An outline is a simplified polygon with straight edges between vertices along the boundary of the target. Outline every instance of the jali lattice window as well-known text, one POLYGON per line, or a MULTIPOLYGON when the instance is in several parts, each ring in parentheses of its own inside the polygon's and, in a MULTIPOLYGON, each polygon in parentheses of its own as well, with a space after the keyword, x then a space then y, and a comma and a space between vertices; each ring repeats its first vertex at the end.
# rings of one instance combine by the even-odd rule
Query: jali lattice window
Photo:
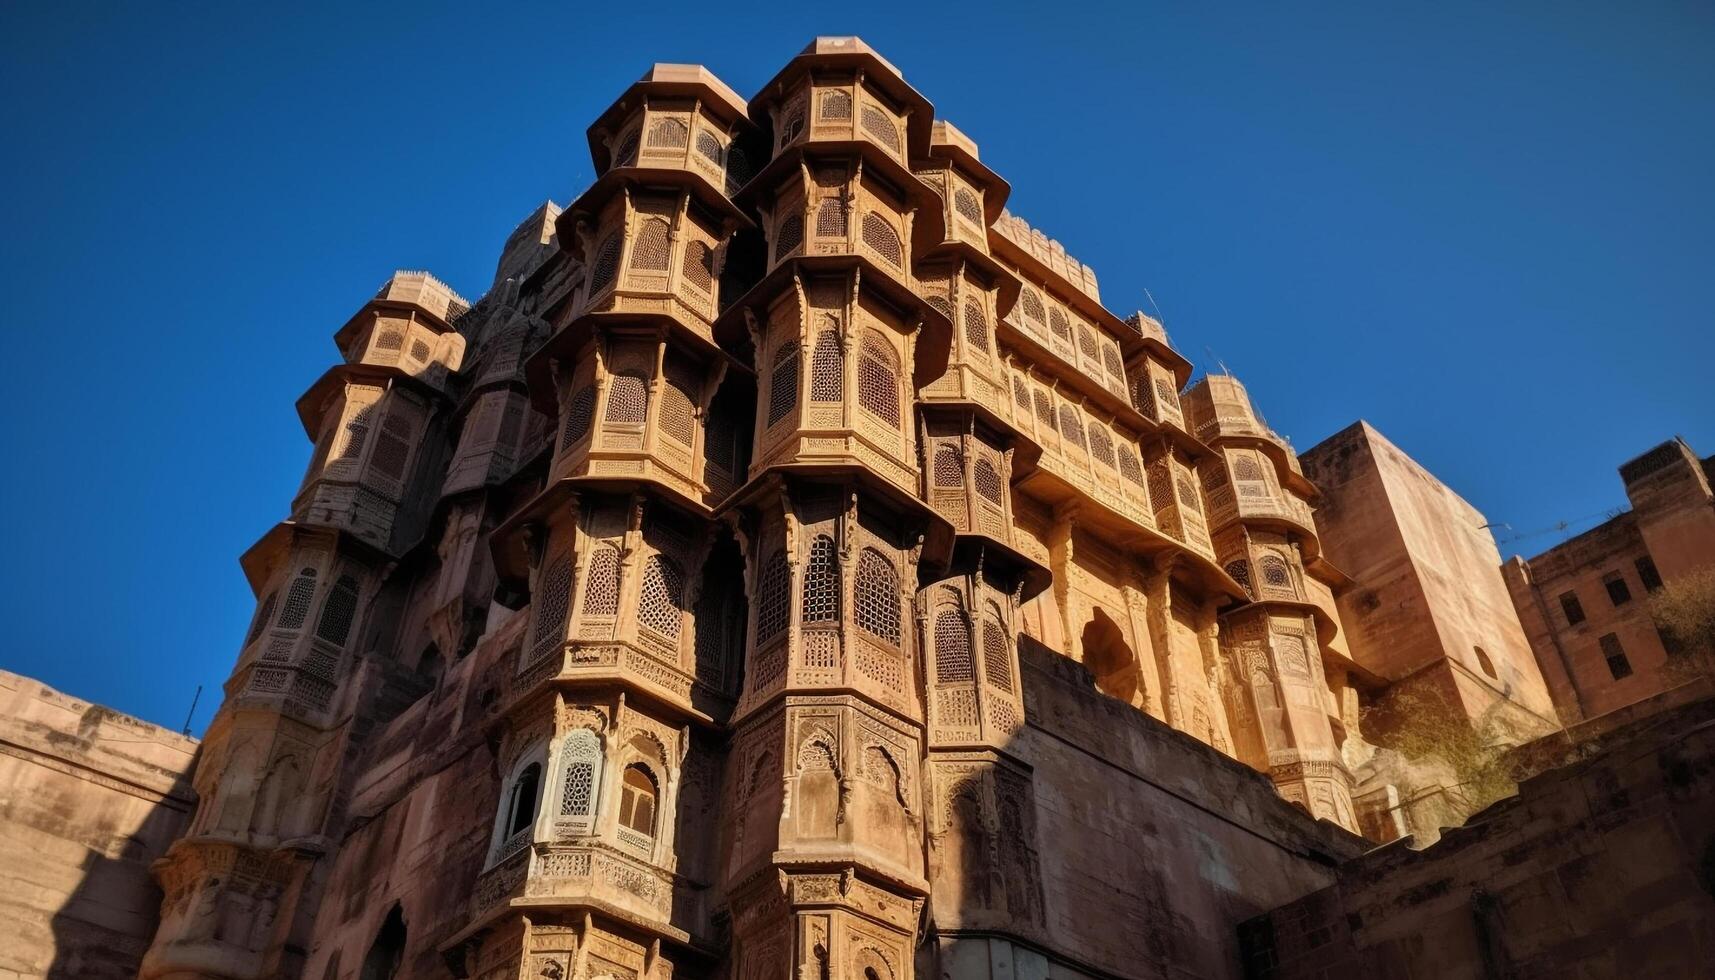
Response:
POLYGON ((801 607, 801 622, 807 624, 837 621, 837 597, 839 589, 839 571, 836 563, 834 541, 829 535, 817 535, 811 544, 804 574, 801 607))
POLYGON ((1083 427, 1077 411, 1069 405, 1062 404, 1058 410, 1060 430, 1063 437, 1079 449, 1085 448, 1083 427))
POLYGON ((615 375, 610 379, 605 421, 609 423, 640 425, 644 423, 647 403, 647 383, 640 371, 628 370, 615 375))
POLYGON ((1111 345, 1103 348, 1103 359, 1104 365, 1111 378, 1123 386, 1124 372, 1117 348, 1111 345))
POLYGON ((589 433, 593 419, 595 399, 595 390, 593 386, 586 385, 573 392, 570 398, 562 438, 562 450, 582 440, 589 433))
POLYGON ((642 625, 663 637, 674 641, 678 640, 682 619, 681 610, 683 582, 683 575, 677 563, 670 558, 659 554, 649 555, 644 567, 638 617, 642 625))
POLYGON ((1224 568, 1228 575, 1243 588, 1246 593, 1254 596, 1251 581, 1248 561, 1241 559, 1227 563, 1224 568))
POLYGON ((358 596, 358 587, 354 577, 342 574, 333 586, 324 604, 316 632, 317 637, 342 647, 347 640, 356 613, 358 596))
POLYGON ((902 265, 903 255, 899 234, 888 221, 878 213, 873 211, 865 214, 862 226, 863 241, 891 264, 897 267, 902 265))
POLYGON ((837 332, 830 327, 817 333, 812 360, 811 401, 824 403, 837 403, 843 401, 844 366, 837 332))
POLYGON ((992 463, 987 458, 981 458, 976 463, 974 469, 974 485, 978 495, 989 502, 998 506, 1002 503, 1002 492, 1000 475, 992 463))
POLYGON ((847 233, 847 210, 844 198, 837 196, 824 199, 818 207, 816 223, 816 233, 817 237, 845 239, 847 233))
POLYGON ((707 293, 712 291, 713 277, 714 251, 707 243, 694 239, 687 244, 682 263, 682 277, 700 291, 707 293))
POLYGON ((897 430, 901 422, 900 399, 897 370, 898 356, 893 347, 871 332, 864 336, 858 372, 859 398, 861 406, 897 430))
POLYGON ((699 130, 696 140, 697 153, 718 167, 722 162, 723 148, 719 139, 713 134, 705 130, 699 130))
POLYGON ((617 273, 622 243, 618 232, 610 235, 598 247, 596 257, 591 269, 590 290, 592 295, 612 284, 617 273))
POLYGON ((1091 425, 1089 432, 1089 442, 1091 455, 1099 463, 1110 468, 1115 467, 1115 461, 1111 439, 1105 429, 1098 425, 1091 425))
POLYGON ((866 548, 859 557, 855 590, 855 621, 858 628, 896 647, 900 645, 901 599, 897 574, 892 564, 879 552, 872 548, 866 548))
POLYGON ((601 747, 599 737, 588 729, 579 728, 567 733, 562 750, 563 773, 559 811, 561 817, 586 820, 593 817, 601 765, 601 747))
POLYGON ((1045 307, 1040 294, 1032 287, 1025 287, 1020 303, 1024 318, 1027 322, 1032 323, 1039 327, 1043 323, 1045 315, 1045 307))
POLYGON ((969 301, 965 304, 963 314, 965 335, 968 345, 973 351, 984 354, 988 353, 988 325, 982 307, 973 301, 969 301))
POLYGON ((1015 377, 1012 380, 1013 397, 1018 408, 1028 412, 1031 405, 1028 388, 1021 378, 1015 377))
POLYGON ((1085 356, 1094 360, 1099 360, 1100 351, 1093 334, 1088 328, 1080 325, 1077 331, 1077 341, 1080 352, 1085 356))
POLYGON ((613 156, 612 167, 628 167, 634 165, 637 158, 640 142, 640 132, 634 129, 623 138, 613 156))
POLYGON ((570 555, 563 555, 550 565, 542 577, 534 602, 536 607, 536 618, 531 644, 532 656, 539 656, 564 641, 572 578, 572 561, 570 555))
POLYGON ((956 192, 954 198, 955 210, 959 216, 981 227, 984 223, 981 206, 975 194, 968 189, 960 187, 956 192))
POLYGON ((1119 451, 1118 462, 1122 477, 1131 483, 1140 487, 1144 485, 1143 471, 1137 456, 1128 446, 1122 446, 1119 451))
POLYGON ((985 678, 990 685, 1012 692, 1012 675, 1010 654, 1006 629, 997 610, 991 606, 983 625, 983 654, 985 678))
POLYGON ((1292 587, 1290 573, 1287 564, 1280 558, 1269 554, 1258 561, 1262 581, 1265 587, 1290 591, 1292 587))
POLYGON ((583 614, 589 616, 612 616, 617 614, 618 604, 618 551, 612 547, 605 546, 596 548, 589 561, 582 604, 583 614))
POLYGON ((960 452, 957 447, 949 443, 942 443, 936 447, 933 460, 933 486, 945 488, 956 488, 963 485, 963 465, 960 452))
POLYGON ((316 570, 307 567, 302 569, 289 588, 279 623, 280 628, 295 630, 303 626, 315 592, 316 570))
POLYGON ((346 433, 345 440, 338 457, 341 460, 355 460, 360 458, 375 411, 375 406, 365 406, 358 409, 346 423, 345 427, 346 433))
POLYGON ((797 401, 798 394, 800 349, 796 342, 789 342, 781 347, 776 353, 770 380, 769 405, 766 425, 771 427, 790 415, 797 401))
POLYGON ((670 256, 670 230, 667 222, 660 218, 648 218, 642 222, 632 253, 631 264, 633 269, 645 271, 665 271, 669 268, 670 256))
POLYGON ((267 627, 272 619, 279 593, 277 591, 269 593, 261 604, 246 638, 245 645, 247 646, 255 641, 267 627))
POLYGON ((1049 398, 1045 392, 1039 389, 1033 393, 1036 414, 1039 424, 1051 431, 1055 428, 1055 414, 1049 398))
POLYGON ((694 381, 687 366, 669 361, 667 369, 667 384, 663 387, 660 414, 660 427, 662 432, 670 438, 687 447, 693 445, 694 429, 694 381))
POLYGON ((1162 411, 1177 408, 1177 397, 1172 385, 1164 379, 1156 378, 1154 384, 1162 411))
POLYGON ((676 118, 669 117, 657 120, 650 129, 647 145, 652 148, 682 149, 688 145, 689 128, 685 122, 676 118))
POLYGON ((1234 460, 1233 470, 1237 479, 1243 481, 1259 481, 1263 479, 1262 471, 1254 459, 1248 456, 1240 456, 1234 460))
POLYGON ((1050 329, 1054 336, 1067 341, 1071 341, 1071 331, 1068 319, 1064 312, 1057 307, 1052 309, 1049 318, 1050 329))
POLYGON ((397 351, 402 349, 403 343, 403 334, 396 330, 385 330, 379 336, 375 344, 375 349, 379 351, 397 351))
POLYGON ((955 609, 946 609, 937 614, 934 632, 936 650, 936 679, 938 683, 970 682, 974 677, 968 624, 963 613, 955 609))
POLYGON ((789 215, 780 223, 776 236, 775 253, 776 261, 780 261, 798 249, 803 242, 803 219, 801 215, 794 213, 789 215))
POLYGON ((842 90, 831 90, 823 93, 820 98, 819 105, 820 118, 831 121, 838 120, 851 120, 852 98, 849 92, 842 90))
POLYGON ((761 645, 782 634, 788 625, 788 618, 790 586, 790 568, 783 550, 776 550, 764 562, 758 578, 757 625, 756 644, 761 645))
POLYGON ((1181 476, 1176 483, 1180 503, 1188 512, 1197 513, 1200 509, 1198 494, 1189 480, 1181 476))
POLYGON ((900 153, 900 141, 897 129, 886 113, 874 106, 868 105, 863 107, 861 118, 863 129, 870 135, 896 155, 900 153))

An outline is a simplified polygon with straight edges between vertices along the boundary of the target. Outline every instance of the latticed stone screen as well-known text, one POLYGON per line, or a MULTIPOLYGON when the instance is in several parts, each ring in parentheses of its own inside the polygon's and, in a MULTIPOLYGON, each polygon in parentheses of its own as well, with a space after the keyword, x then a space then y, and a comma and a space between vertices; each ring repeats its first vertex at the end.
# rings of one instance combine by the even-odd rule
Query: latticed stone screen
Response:
POLYGON ((788 623, 791 572, 785 553, 777 549, 764 562, 758 581, 756 642, 760 645, 784 633, 788 623))
POLYGON ((863 408, 897 429, 901 419, 899 386, 897 371, 898 357, 891 346, 870 332, 864 337, 859 365, 858 383, 860 404, 863 408))
POLYGON ((801 623, 808 624, 837 621, 837 597, 839 590, 839 572, 835 559, 834 539, 826 535, 818 535, 811 543, 805 569, 801 608, 801 623))
POLYGON ((969 626, 963 614, 955 609, 947 609, 938 613, 935 622, 934 633, 936 649, 936 679, 938 683, 970 682, 974 677, 970 643, 969 626))
POLYGON ((900 646, 901 600, 897 575, 891 563, 879 552, 872 548, 865 548, 859 558, 855 591, 855 621, 858 628, 896 647, 900 646))
POLYGON ((677 641, 682 621, 681 610, 683 575, 677 563, 665 556, 657 554, 649 557, 645 564, 639 606, 639 623, 666 638, 677 641))
POLYGON ((537 616, 532 641, 532 655, 540 656, 563 640, 570 598, 572 575, 572 561, 570 556, 561 556, 552 563, 542 577, 538 592, 533 598, 537 616))
POLYGON ((583 599, 583 614, 595 616, 612 616, 618 613, 618 551, 610 546, 600 546, 595 550, 590 559, 587 571, 583 599))

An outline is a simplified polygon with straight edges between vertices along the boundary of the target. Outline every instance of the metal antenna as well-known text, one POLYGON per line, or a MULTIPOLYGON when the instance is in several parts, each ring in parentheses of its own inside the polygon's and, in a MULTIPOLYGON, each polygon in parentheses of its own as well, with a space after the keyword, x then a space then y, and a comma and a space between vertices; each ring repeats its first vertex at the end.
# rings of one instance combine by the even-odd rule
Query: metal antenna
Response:
POLYGON ((1155 312, 1155 317, 1165 327, 1165 318, 1148 287, 1144 287, 1145 294, 1155 312))
POLYGON ((193 701, 181 734, 188 736, 190 735, 192 721, 197 704, 200 699, 200 694, 203 686, 199 684, 193 697, 193 701))

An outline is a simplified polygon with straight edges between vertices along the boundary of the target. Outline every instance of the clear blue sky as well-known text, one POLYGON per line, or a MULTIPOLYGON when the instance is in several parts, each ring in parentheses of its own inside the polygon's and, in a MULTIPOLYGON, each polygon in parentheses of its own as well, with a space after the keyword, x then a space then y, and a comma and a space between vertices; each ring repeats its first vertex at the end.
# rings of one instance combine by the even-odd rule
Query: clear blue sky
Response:
MULTIPOLYGON (((1715 341, 1709 297, 1715 265, 1715 4, 1697 3, 1180 4, 1148 7, 868 5, 859 20, 813 14, 818 4, 719 5, 727 20, 635 3, 345 9, 323 5, 12 3, 0 7, 0 268, 7 353, 6 467, 0 498, 10 548, 0 572, 0 665, 168 726, 181 726, 195 685, 207 685, 194 727, 207 724, 253 607, 236 557, 285 512, 309 454, 292 402, 336 356, 329 336, 395 268, 428 268, 474 298, 484 290, 504 236, 542 199, 568 200, 592 178, 583 128, 653 61, 702 62, 747 96, 815 34, 860 33, 895 63, 1014 185, 1013 208, 1097 269, 1108 306, 1126 312, 1154 293, 1177 346, 1202 367, 1215 355, 1245 380, 1268 419, 1303 448, 1364 416, 1495 520, 1526 532, 1623 504, 1614 466, 1675 432, 1715 453, 1715 341)), ((1548 533, 1502 548, 1533 553, 1560 539, 1548 533)))

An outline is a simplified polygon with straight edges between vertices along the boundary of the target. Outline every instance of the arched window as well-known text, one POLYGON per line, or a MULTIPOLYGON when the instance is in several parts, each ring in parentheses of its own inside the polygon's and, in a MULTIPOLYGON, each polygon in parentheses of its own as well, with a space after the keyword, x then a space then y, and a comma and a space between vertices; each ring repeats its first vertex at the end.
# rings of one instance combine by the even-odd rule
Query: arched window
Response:
POLYGON ((680 357, 670 356, 665 363, 665 380, 659 414, 659 423, 663 434, 688 448, 693 443, 695 410, 701 379, 697 370, 691 363, 680 357))
POLYGON ((741 145, 734 144, 727 151, 726 182, 729 193, 743 186, 753 176, 748 156, 741 145))
POLYGON ((896 126, 886 113, 872 105, 864 105, 861 116, 863 129, 870 135, 896 155, 900 153, 901 148, 899 135, 896 126))
POLYGON ((316 573, 315 569, 306 567, 302 569, 289 588, 279 623, 280 628, 293 630, 300 629, 305 621, 314 596, 316 573))
POLYGON ((395 980, 398 976, 406 944, 406 928, 399 905, 395 904, 379 929, 366 956, 359 976, 361 980, 395 980))
POLYGON ((879 552, 872 548, 867 548, 860 554, 855 591, 855 619, 857 627, 896 647, 900 645, 901 600, 897 574, 892 564, 879 552))
POLYGON ((970 682, 974 678, 971 651, 969 625, 963 613, 956 609, 946 609, 937 614, 934 632, 936 651, 936 683, 970 682))
POLYGON ((681 149, 686 147, 690 130, 685 122, 677 118, 667 117, 655 121, 651 127, 648 139, 648 147, 655 148, 681 149))
POLYGON ((792 213, 785 218, 778 227, 776 238, 775 253, 776 261, 780 261, 798 249, 803 240, 803 217, 796 213, 792 213))
POLYGON ((766 643, 785 631, 788 621, 788 601, 790 589, 790 568, 783 550, 777 550, 765 560, 759 575, 757 609, 757 644, 766 643))
POLYGON ((1038 388, 1033 394, 1036 414, 1039 424, 1051 432, 1055 427, 1055 414, 1048 395, 1038 388))
POLYGON ((1153 382, 1162 411, 1177 407, 1177 395, 1172 385, 1164 379, 1158 378, 1153 382))
POLYGON ((566 734, 562 747, 562 779, 558 812, 560 817, 572 821, 586 821, 593 818, 601 769, 601 746, 599 737, 590 729, 578 728, 566 734))
POLYGON ((1043 324, 1046 313, 1044 304, 1040 294, 1035 288, 1026 286, 1023 291, 1020 302, 1020 306, 1026 325, 1034 328, 1039 331, 1043 324))
POLYGON ((509 840, 518 835, 529 831, 534 822, 540 793, 541 765, 533 762, 523 769, 515 779, 507 800, 508 808, 504 828, 504 839, 509 840))
POLYGON ((1008 638, 1003 621, 997 609, 991 604, 983 623, 983 654, 985 679, 990 685, 1012 692, 1012 672, 1008 638))
POLYGON ((896 429, 900 426, 901 416, 897 369, 899 356, 895 350, 871 330, 864 335, 858 373, 859 397, 861 406, 896 429))
POLYGON ((1093 360, 1099 360, 1100 351, 1093 334, 1089 328, 1080 324, 1077 330, 1077 341, 1080 352, 1085 356, 1093 360))
POLYGON ((1192 513, 1198 513, 1200 509, 1198 494, 1189 480, 1181 475, 1176 482, 1179 501, 1183 508, 1192 513))
POLYGON ((317 637, 342 647, 348 637, 357 610, 358 585, 351 575, 342 575, 336 582, 325 601, 316 632, 317 637))
POLYGON ((654 837, 658 794, 654 778, 647 768, 640 764, 632 764, 625 769, 622 779, 622 796, 619 819, 622 827, 647 837, 654 837))
POLYGON ((621 238, 617 232, 605 238, 599 247, 591 270, 590 289, 592 296, 612 283, 617 273, 621 249, 621 238))
POLYGON ((1143 415, 1153 421, 1159 421, 1159 415, 1154 400, 1150 394, 1150 384, 1147 378, 1141 375, 1134 379, 1132 387, 1132 404, 1143 415))
POLYGON ((587 569, 582 605, 583 614, 591 616, 612 616, 617 613, 618 599, 618 552, 614 547, 602 546, 597 548, 591 557, 587 569))
POLYGON ((862 226, 862 235, 864 243, 874 250, 890 264, 897 267, 902 265, 903 255, 899 234, 890 223, 877 212, 872 211, 865 214, 862 226))
POLYGON ((1002 483, 999 473, 991 462, 986 458, 979 458, 974 467, 974 486, 979 496, 990 503, 998 506, 1002 504, 1002 483))
POLYGON ((1028 413, 1031 405, 1029 391, 1021 378, 1015 377, 1011 379, 1014 399, 1018 408, 1028 413))
POLYGON ((652 554, 645 562, 639 608, 639 620, 641 624, 663 637, 676 642, 679 636, 682 619, 681 611, 683 575, 677 563, 662 554, 652 554))
POLYGON ((819 104, 819 110, 820 118, 831 121, 850 120, 852 109, 852 98, 849 92, 836 89, 822 93, 819 104))
POLYGON ((696 139, 696 147, 699 154, 718 167, 722 164, 723 148, 721 142, 715 135, 706 130, 699 130, 696 139))
POLYGON ((1115 465, 1112 442, 1106 430, 1099 425, 1093 425, 1089 428, 1089 444, 1091 454, 1095 461, 1112 469, 1115 465))
POLYGON ((1065 439, 1079 449, 1085 449, 1083 426, 1077 411, 1071 405, 1061 404, 1058 409, 1060 432, 1065 439))
POLYGON ((822 201, 817 211, 816 230, 817 236, 844 239, 847 234, 847 210, 844 198, 837 195, 822 201))
POLYGON ((1055 306, 1049 314, 1049 323, 1050 329, 1054 336, 1061 339, 1071 341, 1071 332, 1068 319, 1064 311, 1055 306))
POLYGON ((1123 478, 1140 488, 1144 486, 1143 472, 1137 456, 1128 445, 1121 445, 1118 458, 1119 468, 1123 478))
POLYGON ((985 224, 981 206, 975 194, 967 188, 960 187, 956 192, 954 198, 955 211, 961 217, 980 227, 985 224))
POLYGON ((798 395, 800 348, 796 342, 790 342, 781 346, 775 355, 770 381, 769 404, 766 426, 771 427, 789 416, 796 404, 798 395))
POLYGON ((840 342, 837 332, 831 328, 820 330, 816 337, 812 361, 811 401, 825 403, 837 403, 843 400, 844 365, 840 349, 840 342))
POLYGON ((973 301, 966 301, 963 313, 964 327, 967 344, 972 350, 986 355, 988 351, 988 324, 980 305, 973 301))
POLYGON ((1292 590, 1290 571, 1286 563, 1279 557, 1272 555, 1267 555, 1260 559, 1258 563, 1263 585, 1268 588, 1288 591, 1292 590))
POLYGON ((713 249, 706 243, 700 240, 694 239, 687 244, 682 261, 682 277, 700 291, 707 293, 712 291, 714 255, 713 249))
POLYGON ((654 217, 643 220, 632 251, 631 268, 643 271, 666 271, 669 267, 671 243, 668 223, 663 218, 654 217))
POLYGON ((1228 575, 1243 588, 1247 595, 1254 595, 1250 577, 1249 564, 1247 560, 1239 559, 1227 563, 1224 568, 1228 575))
POLYGON ((1104 365, 1113 383, 1119 385, 1123 393, 1124 373, 1117 348, 1109 344, 1103 348, 1103 359, 1104 365))
POLYGON ((839 576, 833 539, 827 535, 817 535, 811 543, 805 570, 801 601, 801 622, 805 625, 826 622, 834 622, 838 620, 837 599, 839 588, 839 576))
POLYGON ((375 411, 375 406, 369 405, 358 409, 345 424, 346 436, 338 456, 338 460, 355 460, 360 458, 375 411))
POLYGON ((608 398, 605 419, 608 423, 640 425, 645 421, 647 401, 647 382, 640 370, 629 369, 612 376, 609 382, 608 398))
POLYGON ((800 102, 787 108, 782 114, 783 121, 780 125, 778 144, 783 146, 795 140, 803 130, 805 121, 804 105, 800 102))
POLYGON ((588 435, 592 424, 595 399, 595 388, 590 385, 585 385, 572 393, 569 399, 562 437, 562 451, 580 441, 588 435))
POLYGON ((627 167, 635 165, 640 143, 640 134, 638 130, 631 130, 621 141, 613 155, 612 166, 617 167, 627 167))
POLYGON ((962 486, 964 481, 964 466, 959 449, 953 444, 944 442, 936 446, 933 461, 933 485, 942 488, 957 488, 962 486))
POLYGON ((275 591, 268 594, 259 607, 245 641, 245 646, 250 645, 262 634, 272 620, 279 593, 275 591))

